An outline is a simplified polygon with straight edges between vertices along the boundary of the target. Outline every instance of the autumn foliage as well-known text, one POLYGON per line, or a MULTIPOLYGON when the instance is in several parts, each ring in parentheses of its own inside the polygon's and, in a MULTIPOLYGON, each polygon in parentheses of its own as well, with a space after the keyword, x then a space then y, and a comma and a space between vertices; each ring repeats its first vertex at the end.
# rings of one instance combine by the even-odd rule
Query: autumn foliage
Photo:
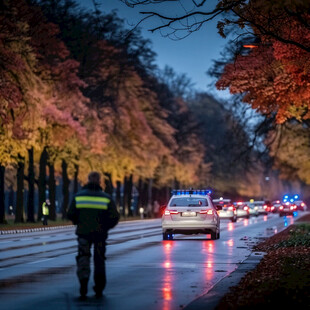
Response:
POLYGON ((282 177, 290 179, 300 179, 309 184, 308 170, 309 156, 308 142, 310 118, 310 91, 309 87, 310 79, 310 26, 309 3, 293 1, 289 4, 283 1, 274 1, 268 4, 264 1, 256 0, 243 5, 244 10, 239 20, 241 28, 249 24, 257 41, 252 49, 243 48, 239 49, 237 55, 228 63, 224 66, 222 74, 216 84, 218 89, 229 89, 231 94, 242 94, 244 102, 250 104, 252 108, 271 119, 275 118, 277 125, 268 133, 265 143, 270 150, 270 154, 274 159, 274 166, 281 171, 282 177))
MULTIPOLYGON (((76 181, 85 182, 89 170, 100 170, 114 186, 125 179, 134 176, 134 181, 153 179, 156 186, 171 186, 175 181, 187 186, 197 181, 202 166, 205 174, 209 173, 208 164, 204 162, 204 149, 195 147, 200 142, 197 133, 189 128, 182 133, 183 141, 177 140, 180 130, 177 124, 172 122, 170 117, 175 111, 167 109, 167 102, 163 102, 159 93, 152 85, 159 84, 149 65, 153 60, 153 54, 138 34, 122 39, 110 35, 114 32, 119 35, 122 27, 115 15, 94 17, 90 14, 76 11, 74 2, 70 3, 59 1, 55 8, 52 1, 34 1, 6 0, 1 7, 0 23, 0 166, 6 168, 19 167, 19 193, 22 195, 24 165, 29 165, 31 188, 34 188, 33 169, 40 170, 39 183, 39 203, 44 200, 46 182, 45 166, 49 165, 49 186, 55 186, 55 177, 59 175, 75 177, 76 181), (35 164, 27 156, 34 151, 35 164), (72 28, 72 20, 77 26, 72 28)), ((166 88, 166 95, 172 103, 180 101, 182 106, 187 104, 174 97, 171 92, 166 88)), ((69 187, 69 181, 64 181, 65 187, 69 187)), ((23 210, 19 209, 21 222, 23 210)), ((68 195, 68 190, 64 188, 64 192, 68 195)), ((20 205, 23 199, 19 196, 20 205)))

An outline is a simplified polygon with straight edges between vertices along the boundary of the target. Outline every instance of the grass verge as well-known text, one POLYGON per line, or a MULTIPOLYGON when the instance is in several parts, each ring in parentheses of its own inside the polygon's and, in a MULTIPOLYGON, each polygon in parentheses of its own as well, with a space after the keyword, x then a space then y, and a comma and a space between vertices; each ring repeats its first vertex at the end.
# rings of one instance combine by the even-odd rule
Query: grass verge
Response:
POLYGON ((230 288, 230 292, 223 297, 216 308, 216 310, 237 309, 261 309, 267 306, 276 309, 280 307, 287 309, 310 309, 310 215, 308 214, 301 218, 292 225, 283 231, 257 245, 254 249, 256 251, 262 251, 267 253, 255 269, 245 275, 237 286, 230 288))

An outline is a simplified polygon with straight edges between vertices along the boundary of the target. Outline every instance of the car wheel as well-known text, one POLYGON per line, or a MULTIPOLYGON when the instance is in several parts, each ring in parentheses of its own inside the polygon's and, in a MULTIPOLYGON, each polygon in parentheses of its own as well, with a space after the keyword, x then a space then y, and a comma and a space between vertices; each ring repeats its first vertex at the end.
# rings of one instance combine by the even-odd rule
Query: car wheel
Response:
POLYGON ((217 238, 217 234, 218 236, 217 232, 213 232, 212 230, 211 235, 211 240, 216 240, 217 238))
POLYGON ((217 239, 220 239, 220 231, 218 231, 217 235, 217 239))
POLYGON ((231 219, 232 222, 236 222, 237 220, 237 218, 235 217, 231 219))
POLYGON ((163 240, 168 240, 168 234, 167 233, 163 233, 163 240))

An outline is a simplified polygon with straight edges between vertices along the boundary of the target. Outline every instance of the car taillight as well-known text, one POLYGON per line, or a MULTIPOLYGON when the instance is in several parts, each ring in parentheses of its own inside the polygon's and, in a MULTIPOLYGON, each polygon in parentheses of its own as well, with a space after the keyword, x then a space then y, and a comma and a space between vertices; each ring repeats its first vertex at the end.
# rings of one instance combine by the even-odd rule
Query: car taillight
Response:
POLYGON ((266 210, 267 209, 267 205, 265 205, 262 207, 266 210))
POLYGON ((279 209, 282 210, 285 208, 282 206, 280 206, 279 209))
POLYGON ((296 208, 294 206, 290 206, 290 209, 293 210, 296 208))
POLYGON ((180 213, 179 212, 174 210, 165 210, 165 215, 176 214, 180 213))
POLYGON ((229 209, 227 210, 233 211, 234 209, 235 208, 231 206, 227 208, 229 209))
POLYGON ((273 205, 271 208, 271 210, 272 212, 275 208, 273 205))
POLYGON ((303 208, 305 205, 305 203, 302 202, 301 205, 303 208))
POLYGON ((212 215, 213 214, 213 210, 211 209, 209 210, 200 210, 199 214, 200 213, 201 214, 205 214, 212 215))

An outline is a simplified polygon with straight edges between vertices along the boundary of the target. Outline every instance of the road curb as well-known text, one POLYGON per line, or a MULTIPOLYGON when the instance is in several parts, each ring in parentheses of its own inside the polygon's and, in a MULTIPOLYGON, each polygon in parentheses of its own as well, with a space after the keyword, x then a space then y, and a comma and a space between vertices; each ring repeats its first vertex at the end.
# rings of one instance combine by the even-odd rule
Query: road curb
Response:
POLYGON ((261 260, 266 253, 262 252, 252 252, 249 257, 242 262, 238 264, 238 267, 234 271, 214 285, 208 292, 193 301, 184 308, 184 310, 213 310, 218 304, 220 300, 225 294, 229 292, 230 287, 236 286, 240 282, 241 278, 245 276, 248 272, 254 269, 261 260))
POLYGON ((39 228, 20 229, 14 230, 4 230, 0 231, 0 235, 14 234, 21 233, 35 232, 42 231, 46 231, 59 229, 63 229, 70 228, 70 229, 74 227, 74 225, 64 225, 62 226, 55 226, 39 228))

